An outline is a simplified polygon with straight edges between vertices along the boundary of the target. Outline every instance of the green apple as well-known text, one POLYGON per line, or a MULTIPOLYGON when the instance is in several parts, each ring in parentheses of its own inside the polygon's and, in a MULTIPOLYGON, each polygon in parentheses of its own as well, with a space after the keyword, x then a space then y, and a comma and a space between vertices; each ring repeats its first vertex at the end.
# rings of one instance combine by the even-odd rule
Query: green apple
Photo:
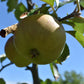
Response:
POLYGON ((6 55, 9 59, 10 60, 14 63, 15 63, 15 65, 19 67, 23 67, 28 65, 32 62, 28 60, 23 56, 25 55, 19 55, 19 54, 16 50, 13 43, 14 36, 13 36, 9 38, 5 46, 5 49, 6 55))
POLYGON ((33 62, 31 63, 40 64, 47 64, 52 62, 56 60, 60 55, 63 50, 65 44, 66 38, 65 31, 63 27, 57 19, 55 19, 51 16, 47 14, 38 14, 30 16, 26 18, 25 18, 19 22, 18 27, 14 34, 15 36, 14 40, 14 44, 16 49, 20 55, 24 55, 25 58, 28 58, 26 59, 33 62))

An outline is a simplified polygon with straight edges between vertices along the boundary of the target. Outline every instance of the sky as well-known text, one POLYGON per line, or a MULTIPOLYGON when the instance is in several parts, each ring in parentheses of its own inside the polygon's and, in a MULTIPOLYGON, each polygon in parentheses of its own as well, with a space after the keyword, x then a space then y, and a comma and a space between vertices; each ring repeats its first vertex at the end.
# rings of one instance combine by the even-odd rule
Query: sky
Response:
MULTIPOLYGON (((68 59, 60 65, 58 63, 59 72, 62 76, 64 73, 64 71, 71 71, 73 70, 77 72, 78 73, 83 73, 84 75, 84 48, 79 44, 77 40, 72 37, 71 35, 67 34, 65 35, 67 35, 66 38, 66 43, 68 44, 70 51, 70 55, 68 59)), ((32 83, 32 76, 30 71, 25 71, 25 68, 21 68, 14 66, 16 65, 12 65, 6 68, 0 73, 0 77, 3 78, 4 78, 4 79, 7 83, 8 84, 16 84, 16 82, 28 82, 30 84, 32 83)), ((14 12, 8 13, 7 10, 6 2, 2 2, 2 4, 0 1, 0 30, 4 28, 9 26, 18 22, 15 17, 13 13, 14 12)), ((49 79, 54 80, 53 76, 50 69, 49 64, 45 65, 39 65, 38 68, 39 72, 39 76, 42 80, 46 80, 47 78, 51 78, 49 79)), ((59 9, 57 12, 60 17, 64 17, 65 16, 73 11, 75 7, 74 8, 73 3, 69 4, 68 4, 59 9)), ((5 38, 0 37, 0 55, 5 53, 4 51, 4 47, 6 42, 8 39, 12 34, 9 35, 5 38)), ((64 25, 63 25, 66 31, 67 30, 72 29, 70 26, 64 25)), ((35 2, 39 5, 43 4, 41 3, 43 2, 39 2, 39 0, 32 0, 35 2)), ((2 63, 5 64, 9 62, 8 58, 5 62, 2 63)), ((81 14, 84 15, 84 12, 81 14)), ((23 3, 26 4, 26 2, 23 3)), ((20 0, 23 1, 25 0, 20 0)))

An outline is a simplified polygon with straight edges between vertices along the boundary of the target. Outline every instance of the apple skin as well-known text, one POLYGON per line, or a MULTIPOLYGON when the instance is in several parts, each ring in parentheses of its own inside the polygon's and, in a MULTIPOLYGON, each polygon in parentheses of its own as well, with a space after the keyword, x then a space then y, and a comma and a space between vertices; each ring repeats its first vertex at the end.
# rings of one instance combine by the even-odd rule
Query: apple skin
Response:
POLYGON ((19 53, 20 54, 25 56, 23 57, 25 57, 30 61, 32 61, 32 63, 39 64, 47 64, 52 62, 56 60, 60 55, 63 50, 65 44, 66 38, 65 32, 63 27, 58 20, 55 19, 55 21, 53 17, 47 14, 36 14, 38 15, 33 15, 26 18, 19 22, 18 28, 17 29, 14 35, 15 35, 14 41, 15 47, 19 53))
POLYGON ((6 55, 9 59, 10 60, 14 63, 15 63, 16 66, 20 67, 24 67, 30 64, 31 62, 26 59, 23 55, 19 55, 14 46, 13 42, 14 36, 13 36, 9 38, 5 46, 5 51, 6 55))

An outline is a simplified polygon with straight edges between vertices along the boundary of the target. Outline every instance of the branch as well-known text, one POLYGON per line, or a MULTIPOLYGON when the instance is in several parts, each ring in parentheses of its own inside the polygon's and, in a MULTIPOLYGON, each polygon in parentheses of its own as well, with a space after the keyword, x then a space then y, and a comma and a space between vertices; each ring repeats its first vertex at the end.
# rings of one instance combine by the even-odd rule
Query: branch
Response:
POLYGON ((28 13, 32 8, 33 10, 34 3, 33 5, 32 0, 26 0, 28 8, 28 13))
POLYGON ((3 66, 2 67, 0 70, 0 72, 5 68, 13 64, 11 61, 10 63, 3 66))
POLYGON ((32 67, 27 66, 25 70, 32 70, 32 67))
POLYGON ((40 82, 39 77, 37 64, 32 64, 32 67, 27 66, 25 70, 30 70, 32 74, 33 80, 33 84, 40 84, 40 82))
POLYGON ((5 28, 0 31, 0 34, 4 39, 8 34, 13 33, 16 31, 18 24, 18 23, 15 24, 5 28))
POLYGON ((78 16, 82 13, 79 13, 77 10, 76 12, 76 8, 72 13, 58 20, 61 21, 68 19, 72 17, 78 16))

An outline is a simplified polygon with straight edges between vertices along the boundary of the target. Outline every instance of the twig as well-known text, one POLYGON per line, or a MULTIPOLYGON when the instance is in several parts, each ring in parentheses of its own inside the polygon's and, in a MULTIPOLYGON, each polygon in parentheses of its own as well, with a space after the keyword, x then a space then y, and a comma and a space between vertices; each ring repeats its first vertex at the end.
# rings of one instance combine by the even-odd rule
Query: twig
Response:
POLYGON ((2 67, 0 70, 0 72, 5 68, 13 64, 11 61, 10 63, 3 66, 2 67))
POLYGON ((26 0, 28 8, 28 13, 32 8, 33 10, 34 3, 33 5, 32 0, 26 0))
POLYGON ((8 34, 13 33, 16 31, 18 24, 18 23, 15 24, 5 28, 0 31, 0 34, 4 39, 8 34))
POLYGON ((76 12, 80 12, 80 0, 76 0, 78 11, 76 12))
POLYGON ((61 21, 68 19, 72 17, 78 16, 82 13, 77 12, 76 9, 75 7, 75 10, 70 14, 58 20, 61 21))
POLYGON ((27 66, 25 70, 32 70, 32 67, 27 66))

